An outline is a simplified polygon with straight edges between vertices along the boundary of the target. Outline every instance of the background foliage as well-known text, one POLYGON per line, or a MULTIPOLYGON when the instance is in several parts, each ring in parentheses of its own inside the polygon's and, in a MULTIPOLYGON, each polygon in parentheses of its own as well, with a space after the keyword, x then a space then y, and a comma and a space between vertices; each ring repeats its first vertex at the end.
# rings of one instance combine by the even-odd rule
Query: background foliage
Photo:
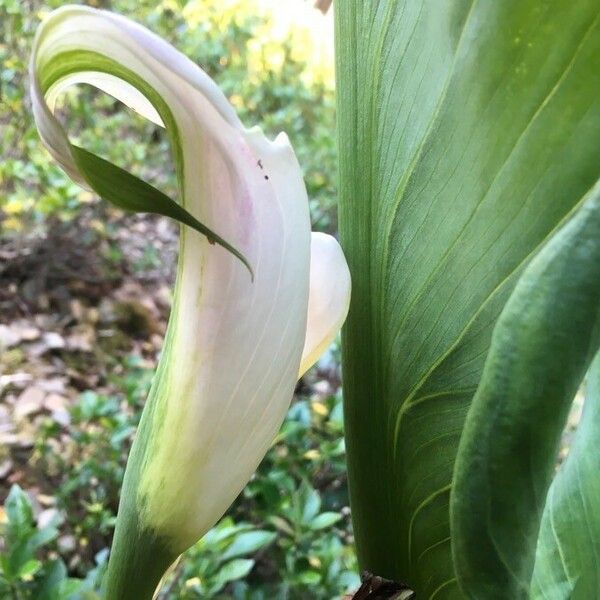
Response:
MULTIPOLYGON (((3 142, 0 178, 0 500, 0 596, 18 599, 93 598, 107 558, 126 458, 161 345, 176 255, 176 227, 154 217, 127 215, 102 203, 69 180, 40 145, 27 103, 27 64, 34 32, 43 15, 63 1, 0 0, 0 125, 3 142)), ((225 519, 185 555, 166 582, 159 598, 336 598, 358 583, 348 514, 338 357, 333 349, 298 387, 296 397, 274 446, 225 519)), ((333 74, 320 22, 308 19, 303 26, 289 27, 307 12, 299 3, 289 3, 274 20, 268 2, 177 0, 95 0, 86 4, 112 9, 145 24, 196 61, 219 83, 247 125, 259 123, 269 133, 288 132, 305 172, 314 228, 336 232, 333 74)), ((61 115, 68 123, 73 140, 175 195, 167 141, 161 130, 123 109, 110 98, 86 89, 69 95, 61 115)))

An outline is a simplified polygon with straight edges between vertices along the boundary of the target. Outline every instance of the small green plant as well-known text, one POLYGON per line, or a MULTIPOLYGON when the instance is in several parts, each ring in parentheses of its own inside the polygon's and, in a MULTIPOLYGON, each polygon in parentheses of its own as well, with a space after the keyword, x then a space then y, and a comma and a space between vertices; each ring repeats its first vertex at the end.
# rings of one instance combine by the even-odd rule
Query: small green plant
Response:
POLYGON ((340 512, 323 509, 320 493, 306 482, 302 482, 292 493, 279 512, 273 512, 268 521, 277 528, 280 534, 278 542, 285 568, 283 579, 292 590, 304 591, 307 596, 324 599, 334 597, 342 590, 352 589, 358 582, 355 567, 354 557, 342 543, 332 527, 345 518, 340 512))
MULTIPOLYGON (((0 594, 16 597, 32 597, 35 592, 39 591, 41 583, 47 575, 40 559, 40 550, 45 548, 57 538, 57 528, 51 524, 39 530, 35 524, 30 499, 16 484, 11 489, 5 504, 6 522, 2 525, 3 551, 0 555, 0 594)), ((49 571, 54 571, 50 566, 49 571)))
POLYGON ((59 532, 53 522, 40 528, 35 523, 31 501, 19 486, 13 485, 5 504, 6 522, 0 526, 0 542, 3 546, 0 555, 0 597, 18 600, 91 600, 98 597, 94 590, 98 588, 103 570, 103 559, 106 555, 98 557, 98 565, 89 571, 85 580, 69 578, 65 564, 56 554, 55 542, 59 532))
POLYGON ((260 551, 265 552, 276 536, 275 532, 258 529, 247 523, 234 523, 230 517, 226 517, 189 550, 185 554, 185 558, 182 565, 176 569, 171 581, 167 581, 160 596, 165 598, 172 594, 177 598, 217 598, 227 585, 245 578, 253 568, 256 562, 253 556, 260 551))
POLYGON ((69 410, 70 418, 66 437, 60 426, 49 419, 36 442, 36 449, 33 460, 36 468, 47 474, 56 484, 54 494, 66 517, 66 523, 63 529, 73 535, 76 542, 73 552, 77 552, 78 562, 75 568, 78 575, 83 575, 93 566, 95 554, 108 546, 114 527, 118 505, 119 492, 125 468, 126 459, 153 373, 151 369, 139 367, 134 356, 125 360, 126 375, 111 377, 112 385, 122 391, 119 396, 99 394, 92 391, 83 392, 77 401, 69 410))

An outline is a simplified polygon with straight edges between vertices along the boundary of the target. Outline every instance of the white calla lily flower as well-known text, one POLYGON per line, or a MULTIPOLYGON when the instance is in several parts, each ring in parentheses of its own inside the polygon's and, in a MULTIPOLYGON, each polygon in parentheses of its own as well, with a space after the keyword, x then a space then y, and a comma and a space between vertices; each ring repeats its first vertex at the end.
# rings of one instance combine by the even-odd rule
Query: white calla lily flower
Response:
POLYGON ((171 214, 172 209, 141 206, 152 189, 131 177, 115 182, 119 170, 72 145, 53 112, 57 96, 74 83, 88 83, 106 91, 152 121, 166 127, 172 141, 183 208, 198 227, 206 227, 208 238, 182 225, 178 277, 164 350, 128 463, 108 577, 108 598, 143 598, 153 590, 169 563, 213 526, 246 484, 271 444, 286 413, 297 379, 327 349, 343 322, 349 306, 350 276, 342 251, 332 236, 311 233, 307 197, 299 165, 285 134, 270 142, 258 128, 245 129, 217 85, 197 66, 156 35, 120 16, 80 6, 69 6, 51 13, 39 28, 31 63, 32 102, 36 121, 43 142, 73 180, 126 207, 171 214))

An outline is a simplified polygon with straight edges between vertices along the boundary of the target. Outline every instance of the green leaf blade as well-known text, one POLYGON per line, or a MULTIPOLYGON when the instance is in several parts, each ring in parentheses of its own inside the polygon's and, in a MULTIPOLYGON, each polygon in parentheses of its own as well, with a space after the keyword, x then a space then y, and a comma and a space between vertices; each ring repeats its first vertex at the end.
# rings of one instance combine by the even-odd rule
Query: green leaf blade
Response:
POLYGON ((222 556, 223 560, 247 555, 255 552, 272 542, 275 538, 276 534, 272 532, 263 530, 255 530, 242 533, 236 536, 233 542, 225 551, 222 556))
POLYGON ((584 411, 567 458, 551 485, 543 514, 538 541, 531 590, 531 600, 542 600, 549 597, 558 600, 583 600, 594 597, 600 587, 600 477, 600 456, 597 450, 600 444, 600 354, 592 364, 587 376, 584 411))
POLYGON ((331 512, 323 512, 315 517, 309 525, 309 528, 314 531, 328 528, 332 526, 339 521, 342 517, 341 513, 331 512))
POLYGON ((215 576, 215 589, 212 591, 218 591, 228 583, 245 577, 252 569, 254 565, 254 560, 250 559, 234 559, 224 565, 215 576))
POLYGON ((600 50, 599 9, 591 0, 573 5, 555 1, 449 2, 388 0, 384 2, 343 2, 336 11, 339 134, 340 138, 340 225, 342 242, 353 276, 353 299, 343 341, 345 408, 350 487, 355 533, 361 566, 380 575, 409 583, 422 598, 461 598, 452 561, 449 510, 453 466, 465 416, 480 379, 495 322, 525 266, 563 222, 567 220, 600 175, 596 154, 600 143, 600 77, 596 65, 600 50))
POLYGON ((572 400, 600 341, 600 187, 598 183, 578 213, 548 243, 525 270, 495 327, 483 375, 465 424, 455 466, 451 511, 454 559, 460 584, 470 598, 528 598, 541 515, 554 471, 561 436, 572 400))

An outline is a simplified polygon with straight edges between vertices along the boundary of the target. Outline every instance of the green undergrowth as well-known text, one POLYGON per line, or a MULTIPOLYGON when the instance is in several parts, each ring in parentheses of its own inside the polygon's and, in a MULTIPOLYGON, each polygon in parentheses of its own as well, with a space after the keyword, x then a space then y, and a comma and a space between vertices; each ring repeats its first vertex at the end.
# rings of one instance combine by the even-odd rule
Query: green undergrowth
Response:
MULTIPOLYGON (((251 481, 218 525, 184 555, 165 582, 159 599, 190 598, 289 599, 320 598, 324 600, 339 597, 358 584, 348 513, 341 394, 318 393, 309 385, 297 395, 275 442, 251 481)), ((5 504, 4 523, 0 526, 4 544, 0 556, 0 593, 17 599, 94 598, 106 561, 116 515, 119 490, 128 451, 153 372, 130 357, 122 375, 110 382, 119 392, 108 396, 86 390, 69 410, 70 422, 66 429, 48 418, 41 427, 30 465, 45 478, 45 492, 55 498, 52 517, 42 524, 34 514, 32 498, 15 484, 5 504)), ((326 386, 325 379, 315 386, 326 386)))

